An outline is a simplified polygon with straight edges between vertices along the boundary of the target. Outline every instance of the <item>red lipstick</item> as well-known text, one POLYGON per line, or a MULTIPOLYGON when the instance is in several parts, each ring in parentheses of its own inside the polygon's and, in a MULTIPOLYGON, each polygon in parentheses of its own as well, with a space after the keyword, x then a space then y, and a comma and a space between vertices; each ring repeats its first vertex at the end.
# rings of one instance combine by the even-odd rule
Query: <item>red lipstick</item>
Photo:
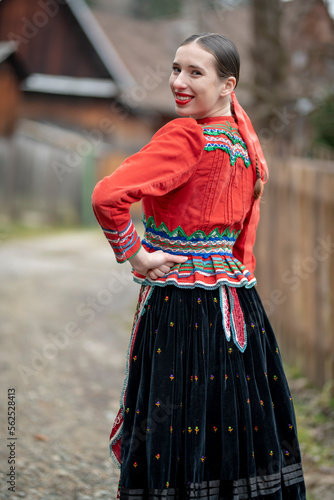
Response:
POLYGON ((190 102, 190 101, 195 97, 190 95, 182 93, 175 93, 175 101, 177 105, 184 105, 190 102), (180 99, 181 98, 183 99, 180 99), (187 98, 189 99, 186 99, 187 98))

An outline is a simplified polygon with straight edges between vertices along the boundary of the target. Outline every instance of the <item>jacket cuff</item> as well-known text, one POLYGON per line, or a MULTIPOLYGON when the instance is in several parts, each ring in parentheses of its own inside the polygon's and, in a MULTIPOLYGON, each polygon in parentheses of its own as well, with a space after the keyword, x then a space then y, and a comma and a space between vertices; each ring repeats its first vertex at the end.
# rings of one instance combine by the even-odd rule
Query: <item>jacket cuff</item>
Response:
POLYGON ((114 252, 118 263, 122 263, 133 257, 139 250, 141 246, 141 242, 138 235, 133 223, 132 218, 129 223, 124 230, 120 231, 106 229, 102 227, 102 229, 114 252))

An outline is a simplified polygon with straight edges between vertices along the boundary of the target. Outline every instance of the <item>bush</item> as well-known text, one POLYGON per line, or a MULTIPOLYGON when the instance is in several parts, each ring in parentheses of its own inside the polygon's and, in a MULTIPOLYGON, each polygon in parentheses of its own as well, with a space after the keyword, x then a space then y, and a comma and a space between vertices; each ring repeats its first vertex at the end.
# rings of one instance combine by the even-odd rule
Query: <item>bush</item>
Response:
POLYGON ((334 94, 331 94, 324 99, 319 106, 315 109, 311 115, 311 121, 313 126, 315 137, 315 143, 319 145, 321 144, 334 149, 334 94))

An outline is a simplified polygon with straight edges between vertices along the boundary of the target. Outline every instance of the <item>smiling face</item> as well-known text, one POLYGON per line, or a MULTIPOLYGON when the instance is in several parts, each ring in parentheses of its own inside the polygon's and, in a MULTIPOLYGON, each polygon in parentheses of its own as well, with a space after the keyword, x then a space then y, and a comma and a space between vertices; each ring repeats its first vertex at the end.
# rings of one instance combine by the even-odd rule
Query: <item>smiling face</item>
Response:
POLYGON ((176 53, 171 76, 169 81, 171 90, 174 96, 176 112, 182 116, 189 116, 196 119, 217 116, 225 116, 231 114, 229 97, 235 86, 235 77, 229 77, 225 79, 220 78, 217 73, 215 57, 212 54, 204 49, 198 43, 195 42, 179 47, 176 53))

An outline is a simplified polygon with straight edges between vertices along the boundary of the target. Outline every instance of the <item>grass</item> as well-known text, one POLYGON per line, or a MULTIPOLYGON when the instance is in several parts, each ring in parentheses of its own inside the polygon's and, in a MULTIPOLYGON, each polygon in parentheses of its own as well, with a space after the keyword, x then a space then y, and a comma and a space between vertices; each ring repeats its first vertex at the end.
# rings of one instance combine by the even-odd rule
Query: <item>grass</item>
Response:
POLYGON ((47 235, 53 235, 60 234, 73 231, 90 230, 99 230, 98 226, 63 226, 65 225, 57 226, 34 226, 26 225, 18 223, 14 223, 7 225, 3 224, 2 226, 0 223, 0 244, 6 241, 17 239, 24 239, 37 237, 47 235))
POLYGON ((300 374, 296 368, 285 366, 286 373, 289 381, 293 397, 297 420, 298 432, 302 453, 306 461, 324 467, 334 467, 334 408, 333 383, 329 384, 322 389, 315 388, 300 374))

